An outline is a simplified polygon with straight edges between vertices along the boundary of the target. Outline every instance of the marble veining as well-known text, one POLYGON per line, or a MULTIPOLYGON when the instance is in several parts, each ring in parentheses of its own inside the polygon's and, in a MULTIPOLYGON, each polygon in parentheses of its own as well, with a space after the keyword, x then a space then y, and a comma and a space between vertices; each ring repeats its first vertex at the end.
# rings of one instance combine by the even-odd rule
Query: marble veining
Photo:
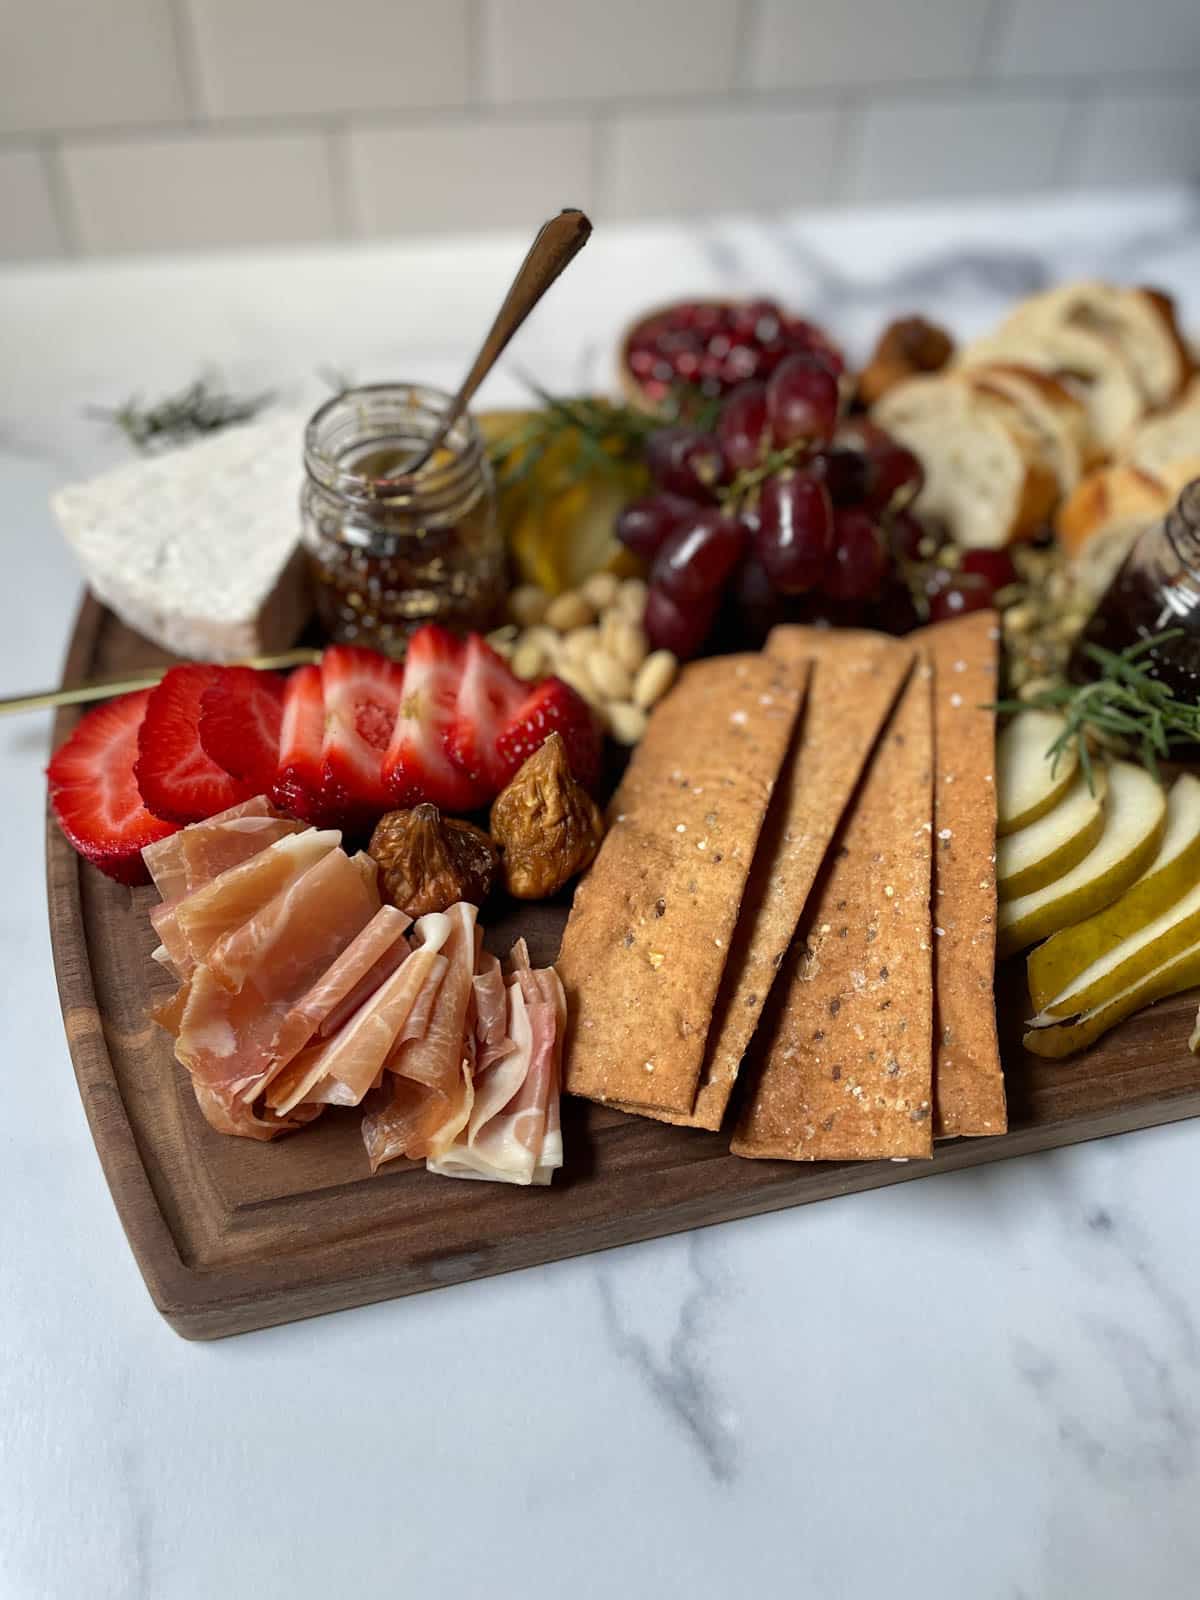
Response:
MULTIPOLYGON (((5 1047, 0 1124, 0 1600, 208 1600, 212 1596, 509 1598, 566 1592, 575 1600, 750 1593, 848 1600, 885 1593, 903 1600, 1184 1600, 1198 1591, 1200 1460, 1200 1124, 1184 1124, 808 1207, 205 1347, 178 1342, 151 1308, 105 1191, 64 1047, 46 935, 41 845, 46 716, 0 721, 5 854, 0 906, 0 1005, 5 1047)), ((122 460, 126 445, 87 410, 166 392, 214 369, 234 388, 273 388, 292 405, 323 397, 322 368, 454 385, 526 243, 513 237, 5 271, 0 281, 0 693, 55 681, 78 582, 47 509, 54 484, 122 460)), ((608 385, 614 340, 636 310, 676 295, 767 292, 809 310, 860 355, 890 316, 919 309, 968 335, 993 323, 1015 295, 1068 273, 1109 272, 1170 288, 1200 332, 1200 200, 1183 189, 1125 199, 1022 199, 1009 204, 598 228, 588 249, 530 322, 484 402, 519 403, 525 375, 558 390, 608 385)))

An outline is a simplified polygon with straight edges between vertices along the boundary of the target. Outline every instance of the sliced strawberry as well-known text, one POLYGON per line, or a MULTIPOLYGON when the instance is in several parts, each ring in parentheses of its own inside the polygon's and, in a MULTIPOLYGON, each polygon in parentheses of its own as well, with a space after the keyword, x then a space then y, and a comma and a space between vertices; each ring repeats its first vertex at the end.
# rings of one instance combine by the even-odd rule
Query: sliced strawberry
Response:
POLYGON ((443 627, 427 623, 412 636, 405 659, 403 698, 391 741, 383 761, 383 776, 393 805, 408 807, 427 800, 452 813, 473 810, 484 804, 491 794, 488 787, 474 781, 456 765, 449 752, 449 742, 456 718, 456 706, 465 652, 462 644, 443 627))
POLYGON ((472 633, 467 640, 453 723, 449 731, 447 748, 452 759, 471 780, 494 795, 504 784, 501 765, 496 754, 496 740, 528 695, 528 685, 512 673, 507 664, 480 635, 472 633))
POLYGON ((498 736, 496 750, 501 787, 509 781, 527 758, 539 749, 549 734, 556 731, 562 736, 573 775, 586 787, 593 788, 599 779, 602 741, 598 723, 585 701, 563 681, 550 676, 536 685, 498 736))
POLYGON ((200 743, 199 730, 202 697, 208 688, 219 681, 226 668, 194 664, 172 667, 151 693, 138 737, 139 754, 134 770, 143 800, 153 815, 184 823, 206 819, 252 796, 255 791, 228 773, 206 754, 200 743))
POLYGON ((389 746, 401 707, 404 668, 378 651, 350 645, 333 645, 324 651, 320 667, 325 716, 322 756, 324 787, 331 803, 349 818, 372 819, 388 809, 391 804, 383 776, 383 757, 389 746))
POLYGON ((271 797, 277 806, 298 818, 322 825, 332 819, 324 797, 322 753, 325 716, 321 672, 315 664, 295 670, 288 679, 284 694, 277 764, 270 790, 271 797))
POLYGON ((47 769, 51 802, 60 827, 74 848, 111 877, 126 885, 150 880, 141 857, 142 848, 177 831, 176 824, 156 818, 144 806, 134 774, 138 751, 138 734, 150 695, 148 690, 120 697, 84 714, 67 740, 55 753, 47 769))
POLYGON ((277 765, 285 681, 279 674, 240 667, 228 667, 202 694, 198 736, 206 754, 232 776, 248 785, 254 794, 266 794, 273 780, 277 765))

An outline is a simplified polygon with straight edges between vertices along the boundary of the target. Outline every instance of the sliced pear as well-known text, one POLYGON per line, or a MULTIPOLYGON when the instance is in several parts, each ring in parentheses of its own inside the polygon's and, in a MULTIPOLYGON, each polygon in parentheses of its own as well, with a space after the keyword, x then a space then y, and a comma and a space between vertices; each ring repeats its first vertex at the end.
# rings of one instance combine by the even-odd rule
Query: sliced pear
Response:
POLYGON ((1103 832, 1090 852, 1068 872, 1044 888, 998 906, 997 939, 999 956, 1008 956, 1094 914, 1113 901, 1145 870, 1158 848, 1165 824, 1166 798, 1158 783, 1142 768, 1126 762, 1114 762, 1110 768, 1103 832))
POLYGON ((1107 769, 1094 767, 1089 788, 1088 775, 1080 770, 1059 802, 1044 815, 1023 828, 997 840, 997 889, 1001 900, 1014 899, 1050 885, 1077 864, 1097 842, 1104 824, 1104 801, 1108 786, 1107 769))
POLYGON ((1165 829, 1159 849, 1143 875, 1113 903, 1087 920, 1061 931, 1029 953, 1027 968, 1031 1001, 1040 1012, 1090 966, 1177 903, 1200 877, 1200 778, 1185 773, 1177 778, 1167 797, 1165 829))
POLYGON ((1039 710, 1019 712, 999 734, 996 752, 997 830, 1000 835, 1012 833, 1026 826, 1053 808, 1063 796, 1073 780, 1078 762, 1078 753, 1072 744, 1053 760, 1048 751, 1066 727, 1063 718, 1055 713, 1039 710))
POLYGON ((1200 946, 1195 946, 1151 971, 1095 1009, 1062 1021, 1035 1019, 1023 1039, 1024 1047, 1033 1054, 1052 1059, 1065 1057, 1089 1046, 1123 1019, 1157 1001, 1200 984, 1200 946))

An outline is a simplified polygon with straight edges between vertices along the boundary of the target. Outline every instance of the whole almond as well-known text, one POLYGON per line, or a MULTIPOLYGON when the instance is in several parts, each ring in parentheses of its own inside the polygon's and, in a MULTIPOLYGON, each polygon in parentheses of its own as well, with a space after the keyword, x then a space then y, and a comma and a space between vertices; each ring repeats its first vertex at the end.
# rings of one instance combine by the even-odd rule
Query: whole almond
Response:
POLYGON ((542 651, 548 663, 552 664, 560 655, 563 639, 553 628, 540 624, 524 630, 518 641, 518 646, 528 643, 536 643, 542 651))
POLYGON ((630 578, 622 581, 617 601, 619 608, 628 619, 640 624, 644 616, 647 594, 647 584, 639 578, 630 578))
POLYGON ((626 618, 617 616, 606 630, 602 630, 602 641, 608 652, 616 658, 628 673, 635 674, 647 656, 648 644, 645 632, 641 625, 626 618))
POLYGON ((549 604, 549 596, 538 585, 528 584, 515 587, 508 596, 508 614, 514 622, 525 627, 531 626, 542 622, 549 604))
POLYGON ((595 709, 602 710, 604 705, 603 700, 587 673, 582 663, 573 663, 563 662, 556 667, 556 675, 573 689, 590 705, 595 709))
POLYGON ((607 701, 627 701, 631 696, 632 682, 630 674, 618 659, 604 650, 595 648, 586 656, 585 663, 589 677, 603 695, 607 701))
POLYGON ((525 636, 517 646, 511 656, 512 671, 520 678, 531 680, 543 676, 548 668, 547 655, 541 643, 538 639, 525 636))
POLYGON ((545 612, 545 622, 562 634, 595 622, 595 613, 586 599, 577 591, 566 591, 551 601, 545 612))
POLYGON ((562 637, 561 654, 564 659, 573 663, 584 662, 598 645, 601 633, 597 627, 588 625, 574 630, 562 637))
POLYGON ((615 601, 620 583, 614 574, 602 571, 594 573, 586 579, 580 591, 597 612, 602 612, 615 601))
POLYGON ((647 721, 646 712, 638 706, 627 701, 611 703, 606 709, 606 720, 610 733, 619 743, 629 746, 637 744, 645 732, 647 721))
POLYGON ((643 662, 634 682, 632 699, 637 706, 647 711, 656 704, 673 684, 678 672, 678 660, 671 651, 663 649, 651 653, 643 662))

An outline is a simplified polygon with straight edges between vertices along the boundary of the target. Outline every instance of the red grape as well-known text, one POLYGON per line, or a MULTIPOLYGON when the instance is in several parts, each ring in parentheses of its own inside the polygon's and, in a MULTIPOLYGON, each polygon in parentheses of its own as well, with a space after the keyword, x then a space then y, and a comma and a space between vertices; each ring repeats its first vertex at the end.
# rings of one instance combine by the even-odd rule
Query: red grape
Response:
POLYGON ((726 462, 735 472, 758 466, 769 443, 769 435, 765 384, 751 381, 733 391, 723 405, 716 426, 716 431, 726 462))
POLYGON ((667 537, 696 510, 695 502, 662 491, 628 503, 617 516, 615 530, 617 539, 644 561, 651 562, 667 537))
POLYGON ((680 523, 664 542, 654 560, 650 575, 650 583, 678 602, 692 603, 711 598, 714 608, 721 587, 743 553, 746 537, 745 529, 737 520, 712 508, 693 507, 691 517, 680 523))
POLYGON ((826 594, 835 599, 849 601, 866 599, 876 594, 888 568, 888 558, 879 526, 865 510, 858 508, 843 508, 834 514, 834 559, 823 585, 826 594))
POLYGON ((975 549, 963 552, 960 564, 960 571, 981 578, 987 585, 991 593, 1018 582, 1018 575, 1010 555, 1004 550, 975 549))
POLYGON ((712 626, 718 597, 715 591, 705 596, 698 602, 681 602, 653 584, 647 594, 643 623, 652 650, 669 649, 681 660, 690 659, 700 649, 712 626))
POLYGON ((812 475, 789 472, 775 475, 762 484, 759 507, 759 526, 754 540, 758 557, 771 582, 783 593, 800 593, 815 586, 824 577, 833 548, 834 512, 827 486, 812 475))
POLYGON ((655 402, 666 399, 674 387, 697 386, 706 395, 719 396, 751 377, 766 377, 788 356, 800 350, 816 356, 838 376, 844 371, 844 356, 818 327, 802 319, 789 316, 773 301, 763 299, 747 302, 681 302, 658 311, 637 324, 629 336, 625 358, 630 374, 645 397, 655 402))
POLYGON ((927 586, 930 621, 939 622, 972 612, 988 609, 992 604, 992 592, 986 580, 968 573, 957 573, 941 568, 927 586))
POLYGON ((862 451, 836 445, 815 455, 811 459, 811 469, 825 481, 834 504, 839 506, 857 504, 865 499, 869 488, 871 471, 869 459, 862 451))
POLYGON ((909 511, 897 511, 889 517, 886 524, 893 553, 897 559, 917 560, 921 554, 921 546, 926 537, 926 529, 920 520, 909 511))
POLYGON ((646 463, 652 477, 661 488, 690 499, 708 502, 713 499, 713 489, 724 474, 724 462, 720 447, 713 436, 688 427, 674 426, 657 430, 648 436, 645 451, 646 463))
POLYGON ((767 405, 773 439, 779 447, 803 441, 822 444, 832 437, 836 425, 839 399, 838 381, 832 370, 816 356, 805 353, 789 355, 779 365, 767 381, 767 405))

